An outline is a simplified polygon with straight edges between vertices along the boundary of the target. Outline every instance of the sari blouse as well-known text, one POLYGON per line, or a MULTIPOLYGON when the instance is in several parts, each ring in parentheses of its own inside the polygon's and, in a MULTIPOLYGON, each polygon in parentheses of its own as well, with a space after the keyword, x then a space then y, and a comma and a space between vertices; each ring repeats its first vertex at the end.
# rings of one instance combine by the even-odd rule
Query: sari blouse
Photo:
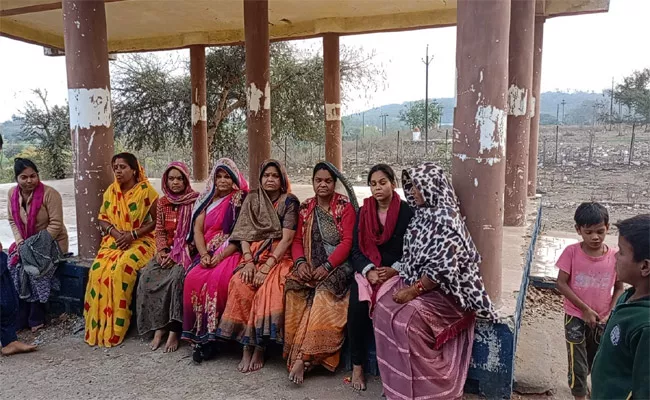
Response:
POLYGON ((164 250, 169 251, 173 244, 176 230, 178 223, 178 206, 170 203, 165 205, 159 202, 157 208, 157 218, 155 230, 156 251, 160 252, 164 250))
MULTIPOLYGON (((331 209, 335 214, 334 218, 340 235, 340 241, 333 252, 329 256, 327 260, 332 268, 336 268, 345 262, 348 258, 353 245, 353 233, 355 225, 356 215, 353 205, 348 201, 346 197, 336 194, 332 201, 332 205, 331 209)), ((291 249, 293 259, 297 260, 305 257, 305 244, 306 235, 313 235, 312 231, 308 232, 314 222, 308 221, 315 219, 316 208, 319 206, 309 207, 310 202, 317 200, 313 198, 306 201, 301 205, 300 216, 291 249), (310 208, 312 212, 307 212, 310 208)), ((314 269, 320 265, 313 265, 314 269)))

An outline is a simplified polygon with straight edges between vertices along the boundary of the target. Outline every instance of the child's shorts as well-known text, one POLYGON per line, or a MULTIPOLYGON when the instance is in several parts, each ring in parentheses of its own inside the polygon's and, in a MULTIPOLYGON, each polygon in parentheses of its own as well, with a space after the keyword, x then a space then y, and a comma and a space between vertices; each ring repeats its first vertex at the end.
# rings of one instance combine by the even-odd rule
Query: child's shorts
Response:
POLYGON ((604 331, 603 326, 599 325, 594 328, 590 328, 583 320, 575 316, 565 315, 565 336, 567 344, 568 364, 568 382, 573 396, 581 397, 588 395, 588 390, 587 377, 590 373, 592 364, 600 342, 601 337, 604 331))

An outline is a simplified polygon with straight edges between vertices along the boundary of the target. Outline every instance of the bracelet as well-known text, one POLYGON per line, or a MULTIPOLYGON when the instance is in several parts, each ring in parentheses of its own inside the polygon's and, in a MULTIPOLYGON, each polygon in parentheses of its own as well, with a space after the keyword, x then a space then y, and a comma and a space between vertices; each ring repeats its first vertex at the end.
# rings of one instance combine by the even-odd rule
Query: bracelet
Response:
POLYGON ((105 236, 109 236, 111 232, 114 228, 114 226, 112 225, 110 225, 105 234, 105 236))
POLYGON ((333 267, 329 261, 327 261, 321 265, 326 271, 331 272, 333 269, 333 267))
POLYGON ((134 240, 137 240, 138 239, 138 235, 136 230, 132 230, 134 231, 131 231, 131 235, 134 240))
POLYGON ((307 261, 305 257, 298 257, 294 262, 294 266, 297 267, 301 264, 304 263, 308 262, 307 261))
POLYGON ((276 256, 272 254, 269 257, 268 255, 267 262, 271 259, 275 260, 274 261, 274 265, 276 265, 278 261, 276 256))
POLYGON ((420 294, 424 294, 426 291, 426 290, 423 285, 421 280, 417 280, 415 283, 415 288, 419 295, 420 294))

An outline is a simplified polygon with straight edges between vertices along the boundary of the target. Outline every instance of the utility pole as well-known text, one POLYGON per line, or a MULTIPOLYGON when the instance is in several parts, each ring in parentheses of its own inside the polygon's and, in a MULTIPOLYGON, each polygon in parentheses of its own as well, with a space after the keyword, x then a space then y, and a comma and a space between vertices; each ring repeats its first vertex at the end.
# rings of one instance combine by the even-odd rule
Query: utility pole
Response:
POLYGON ((613 105, 614 85, 614 77, 612 77, 612 85, 610 95, 610 109, 609 120, 610 126, 609 131, 612 131, 613 129, 613 105))
POLYGON ((425 154, 428 154, 428 104, 429 106, 428 97, 428 88, 429 66, 432 61, 434 57, 429 58, 428 48, 428 44, 426 47, 426 57, 422 60, 425 65, 426 69, 425 80, 425 135, 425 154))
POLYGON ((362 112, 362 137, 365 137, 365 112, 366 111, 362 112))
POLYGON ((559 125, 560 122, 559 117, 559 113, 560 105, 558 102, 557 106, 556 119, 556 125, 559 125))
POLYGON ((382 128, 381 126, 382 132, 382 136, 386 136, 387 131, 386 133, 387 128, 386 119, 388 115, 389 114, 381 114, 380 117, 382 121, 382 128))
POLYGON ((566 103, 564 99, 563 99, 561 103, 562 105, 562 125, 565 125, 565 105, 566 103))

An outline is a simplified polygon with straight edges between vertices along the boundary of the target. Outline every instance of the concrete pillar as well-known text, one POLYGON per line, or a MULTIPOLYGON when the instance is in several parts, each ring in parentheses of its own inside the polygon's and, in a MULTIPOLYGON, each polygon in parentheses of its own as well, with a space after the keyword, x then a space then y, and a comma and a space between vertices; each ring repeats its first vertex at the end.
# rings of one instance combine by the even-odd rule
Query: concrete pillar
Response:
POLYGON ((505 191, 504 222, 505 226, 524 226, 526 219, 527 192, 528 178, 528 160, 530 132, 530 121, 532 90, 533 53, 534 39, 535 0, 512 0, 510 26, 509 53, 509 88, 508 95, 509 105, 507 127, 505 191))
POLYGON ((332 163, 340 170, 342 169, 342 144, 341 121, 341 103, 340 70, 339 34, 329 33, 323 36, 324 80, 325 124, 326 133, 325 140, 325 146, 326 160, 332 163))
POLYGON ((193 178, 198 181, 204 181, 207 177, 208 173, 209 151, 207 137, 207 100, 205 54, 205 46, 190 46, 190 53, 191 92, 192 100, 191 116, 192 126, 192 150, 193 172, 193 178))
POLYGON ((461 204, 461 211, 466 218, 466 224, 482 257, 480 268, 488 292, 495 304, 499 305, 501 293, 503 218, 503 202, 505 163, 505 142, 507 114, 508 70, 508 37, 510 18, 510 0, 457 0, 457 52, 456 57, 457 79, 457 101, 454 124, 452 169, 453 183, 461 204), (476 33, 480 25, 481 33, 476 33))
POLYGON ((249 150, 249 182, 252 188, 258 187, 259 168, 262 162, 271 157, 271 124, 270 103, 271 99, 270 86, 270 66, 268 14, 268 0, 244 0, 244 22, 245 36, 247 93, 247 126, 249 150))
POLYGON ((536 195, 539 140, 539 129, 540 115, 541 93, 542 60, 543 40, 545 17, 541 16, 535 18, 534 45, 533 76, 532 119, 531 117, 530 134, 529 156, 528 177, 528 196, 532 197, 536 195))
POLYGON ((114 151, 109 68, 108 59, 106 15, 103 0, 63 0, 62 7, 64 30, 64 42, 66 63, 71 132, 73 148, 75 195, 79 257, 89 259, 95 258, 101 238, 97 219, 105 190, 114 179, 110 162, 114 151))

